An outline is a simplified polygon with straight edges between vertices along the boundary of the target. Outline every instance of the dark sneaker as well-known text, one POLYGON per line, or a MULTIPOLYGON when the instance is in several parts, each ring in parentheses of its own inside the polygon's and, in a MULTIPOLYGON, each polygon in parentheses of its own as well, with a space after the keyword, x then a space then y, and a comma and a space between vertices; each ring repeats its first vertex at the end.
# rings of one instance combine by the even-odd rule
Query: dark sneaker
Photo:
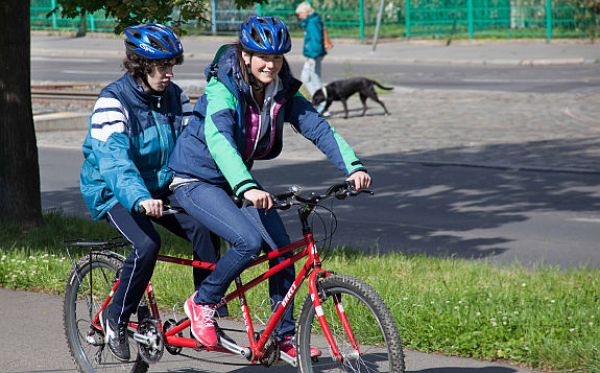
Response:
POLYGON ((104 341, 105 345, 108 345, 110 351, 117 359, 124 362, 130 360, 130 351, 128 338, 127 323, 117 323, 109 318, 107 309, 105 309, 100 316, 101 325, 104 330, 104 341))
MULTIPOLYGON (((297 354, 295 340, 294 336, 288 335, 283 337, 283 339, 279 342, 279 346, 280 352, 286 354, 292 358, 296 358, 297 354)), ((318 349, 311 346, 310 351, 311 358, 319 357, 323 353, 318 349)))
POLYGON ((184 310, 191 323, 190 328, 193 335, 201 344, 207 347, 213 347, 218 344, 218 340, 216 332, 214 317, 216 311, 213 305, 199 305, 195 303, 193 299, 195 295, 195 293, 189 298, 188 298, 184 304, 184 310))

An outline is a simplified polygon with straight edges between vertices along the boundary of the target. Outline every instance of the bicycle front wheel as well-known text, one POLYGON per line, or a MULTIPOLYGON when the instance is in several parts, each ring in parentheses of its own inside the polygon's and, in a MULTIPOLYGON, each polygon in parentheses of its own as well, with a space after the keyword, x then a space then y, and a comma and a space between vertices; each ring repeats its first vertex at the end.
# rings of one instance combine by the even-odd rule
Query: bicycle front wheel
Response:
POLYGON ((144 373, 148 370, 148 366, 141 358, 137 352, 136 343, 130 338, 131 355, 135 360, 123 363, 115 358, 104 343, 104 334, 93 322, 103 303, 107 298, 113 286, 119 275, 122 262, 117 258, 99 254, 94 254, 90 257, 84 257, 78 262, 75 270, 71 272, 66 287, 63 309, 64 327, 67 341, 72 357, 80 372, 123 372, 144 373))
POLYGON ((403 349, 397 328, 389 310, 374 289, 356 278, 348 276, 333 275, 319 280, 318 286, 323 312, 334 340, 342 357, 341 361, 334 356, 331 348, 323 334, 310 297, 306 298, 298 319, 297 347, 298 351, 298 365, 301 373, 326 372, 390 372, 403 373, 405 369, 403 349), (310 355, 310 347, 320 348, 322 356, 313 360, 310 355), (346 328, 343 324, 341 315, 345 315, 348 322, 346 328))

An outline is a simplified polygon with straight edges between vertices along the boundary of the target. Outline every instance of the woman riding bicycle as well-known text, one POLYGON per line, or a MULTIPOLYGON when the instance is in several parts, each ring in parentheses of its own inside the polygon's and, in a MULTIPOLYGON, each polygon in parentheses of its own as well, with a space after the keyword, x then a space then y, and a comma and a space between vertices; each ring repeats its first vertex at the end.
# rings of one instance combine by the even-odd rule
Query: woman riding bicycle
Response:
MULTIPOLYGON (((221 300, 230 283, 267 245, 273 248, 286 246, 290 241, 280 217, 276 211, 269 209, 274 205, 270 194, 262 189, 250 172, 254 160, 272 159, 279 155, 282 148, 283 124, 288 121, 303 135, 310 140, 360 189, 369 187, 371 179, 349 145, 328 124, 299 92, 301 82, 293 77, 284 55, 291 50, 291 40, 286 25, 278 18, 253 16, 242 22, 239 42, 221 47, 214 60, 205 70, 208 81, 204 94, 195 106, 194 116, 178 140, 169 165, 175 175, 171 188, 180 204, 187 212, 213 232, 230 242, 232 246, 217 263, 214 270, 186 302, 184 309, 192 324, 191 329, 196 339, 205 346, 215 346, 218 342, 214 322, 214 308, 221 300), (239 209, 230 198, 231 193, 252 202, 253 207, 239 209)), ((295 276, 293 265, 269 279, 269 293, 274 307, 282 301, 295 276)), ((293 307, 289 307, 277 332, 281 351, 295 358, 293 307)), ((312 350, 315 357, 321 353, 317 350, 312 350)), ((271 267, 279 262, 270 262, 271 267)))
MULTIPOLYGON (((135 312, 152 274, 161 244, 160 237, 152 222, 157 223, 193 243, 195 255, 207 261, 217 261, 219 244, 211 240, 211 233, 192 217, 185 214, 162 216, 163 204, 177 205, 168 188, 173 175, 167 166, 176 139, 191 117, 192 107, 188 98, 178 86, 172 83, 174 65, 183 64, 183 48, 179 39, 171 29, 158 23, 125 28, 126 57, 123 64, 127 72, 102 90, 94 107, 87 136, 83 145, 84 160, 80 177, 80 188, 84 199, 94 219, 106 218, 133 247, 122 268, 119 285, 111 305, 106 309, 101 318, 106 343, 117 358, 124 361, 130 358, 127 330, 130 315, 135 312), (136 213, 141 207, 146 211, 145 215, 136 213)), ((195 273, 203 278, 207 273, 195 273)))

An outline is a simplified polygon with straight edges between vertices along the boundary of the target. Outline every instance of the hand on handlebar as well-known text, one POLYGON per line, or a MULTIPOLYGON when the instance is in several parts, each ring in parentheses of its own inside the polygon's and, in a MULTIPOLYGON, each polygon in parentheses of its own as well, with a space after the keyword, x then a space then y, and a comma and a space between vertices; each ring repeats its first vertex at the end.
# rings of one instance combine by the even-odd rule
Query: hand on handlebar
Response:
POLYGON ((348 177, 348 178, 345 180, 353 183, 356 190, 357 191, 358 191, 369 188, 371 184, 371 178, 369 174, 363 171, 357 171, 348 177))
POLYGON ((140 202, 139 205, 143 210, 145 215, 152 217, 159 218, 163 215, 163 201, 159 199, 148 199, 140 202))
POLYGON ((271 195, 267 192, 257 189, 251 189, 243 193, 243 198, 251 202, 254 207, 256 208, 271 209, 273 206, 273 201, 271 195))

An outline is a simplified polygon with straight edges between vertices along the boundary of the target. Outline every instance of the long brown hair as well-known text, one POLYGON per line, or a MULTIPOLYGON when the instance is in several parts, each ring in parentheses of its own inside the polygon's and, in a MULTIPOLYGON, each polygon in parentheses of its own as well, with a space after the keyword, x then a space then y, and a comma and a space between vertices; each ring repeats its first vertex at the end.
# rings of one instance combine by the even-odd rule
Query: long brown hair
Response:
MULTIPOLYGON (((236 50, 236 54, 238 61, 239 68, 241 72, 243 78, 246 83, 250 83, 248 68, 247 67, 242 56, 242 51, 245 51, 240 41, 238 41, 240 40, 236 41, 231 44, 236 50)), ((245 52, 249 53, 253 52, 247 51, 245 52)))

